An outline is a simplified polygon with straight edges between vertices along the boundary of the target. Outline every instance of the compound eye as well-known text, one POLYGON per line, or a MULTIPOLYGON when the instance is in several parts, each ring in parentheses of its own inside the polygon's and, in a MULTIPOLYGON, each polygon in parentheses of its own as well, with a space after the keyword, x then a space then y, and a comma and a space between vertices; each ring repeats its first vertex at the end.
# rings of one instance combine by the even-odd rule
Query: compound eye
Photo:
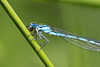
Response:
POLYGON ((32 25, 35 26, 36 26, 36 24, 32 25))

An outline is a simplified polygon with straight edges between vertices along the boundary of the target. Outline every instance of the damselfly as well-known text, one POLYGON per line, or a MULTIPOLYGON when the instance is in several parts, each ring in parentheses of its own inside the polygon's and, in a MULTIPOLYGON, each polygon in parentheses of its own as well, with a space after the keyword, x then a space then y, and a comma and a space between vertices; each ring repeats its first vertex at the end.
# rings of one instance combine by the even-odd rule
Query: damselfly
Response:
POLYGON ((37 35, 40 37, 39 40, 42 39, 42 36, 45 40, 45 42, 40 45, 42 49, 49 41, 42 33, 46 33, 50 35, 58 36, 62 37, 69 42, 77 46, 81 47, 85 49, 96 51, 100 51, 100 41, 98 40, 93 39, 85 37, 79 36, 78 35, 67 32, 66 32, 63 30, 56 28, 51 27, 47 25, 38 25, 35 23, 31 23, 25 27, 30 31, 33 31, 34 29, 34 33, 30 34, 33 36, 36 36, 35 40, 37 40, 37 35))

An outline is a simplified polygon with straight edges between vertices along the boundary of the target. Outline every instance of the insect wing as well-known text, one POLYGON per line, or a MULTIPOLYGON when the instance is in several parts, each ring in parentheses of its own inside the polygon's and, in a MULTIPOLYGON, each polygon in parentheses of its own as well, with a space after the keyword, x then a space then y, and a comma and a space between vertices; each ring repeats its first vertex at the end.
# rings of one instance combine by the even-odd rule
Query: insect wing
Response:
POLYGON ((94 51, 100 51, 100 41, 98 40, 93 39, 81 36, 67 32, 66 32, 63 30, 56 28, 51 28, 52 32, 64 34, 66 35, 62 37, 64 38, 64 39, 69 42, 75 45, 83 48, 86 49, 94 51))

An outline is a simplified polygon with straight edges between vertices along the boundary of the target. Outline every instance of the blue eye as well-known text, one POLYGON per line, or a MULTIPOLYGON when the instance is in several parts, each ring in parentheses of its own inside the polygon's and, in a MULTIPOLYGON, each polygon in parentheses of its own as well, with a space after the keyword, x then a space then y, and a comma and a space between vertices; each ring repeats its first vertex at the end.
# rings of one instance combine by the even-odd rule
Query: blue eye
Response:
POLYGON ((33 24, 34 27, 36 27, 36 24, 33 24))

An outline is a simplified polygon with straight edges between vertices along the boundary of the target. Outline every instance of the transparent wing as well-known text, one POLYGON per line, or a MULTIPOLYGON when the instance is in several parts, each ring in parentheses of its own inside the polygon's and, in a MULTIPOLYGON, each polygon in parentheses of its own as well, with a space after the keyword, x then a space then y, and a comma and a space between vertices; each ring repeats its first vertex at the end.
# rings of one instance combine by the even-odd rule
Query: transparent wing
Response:
POLYGON ((71 43, 75 45, 83 48, 86 49, 94 51, 100 51, 100 41, 98 40, 93 39, 81 36, 67 32, 64 31, 60 29, 56 28, 51 28, 52 32, 64 34, 66 35, 62 37, 64 38, 64 39, 71 43))

